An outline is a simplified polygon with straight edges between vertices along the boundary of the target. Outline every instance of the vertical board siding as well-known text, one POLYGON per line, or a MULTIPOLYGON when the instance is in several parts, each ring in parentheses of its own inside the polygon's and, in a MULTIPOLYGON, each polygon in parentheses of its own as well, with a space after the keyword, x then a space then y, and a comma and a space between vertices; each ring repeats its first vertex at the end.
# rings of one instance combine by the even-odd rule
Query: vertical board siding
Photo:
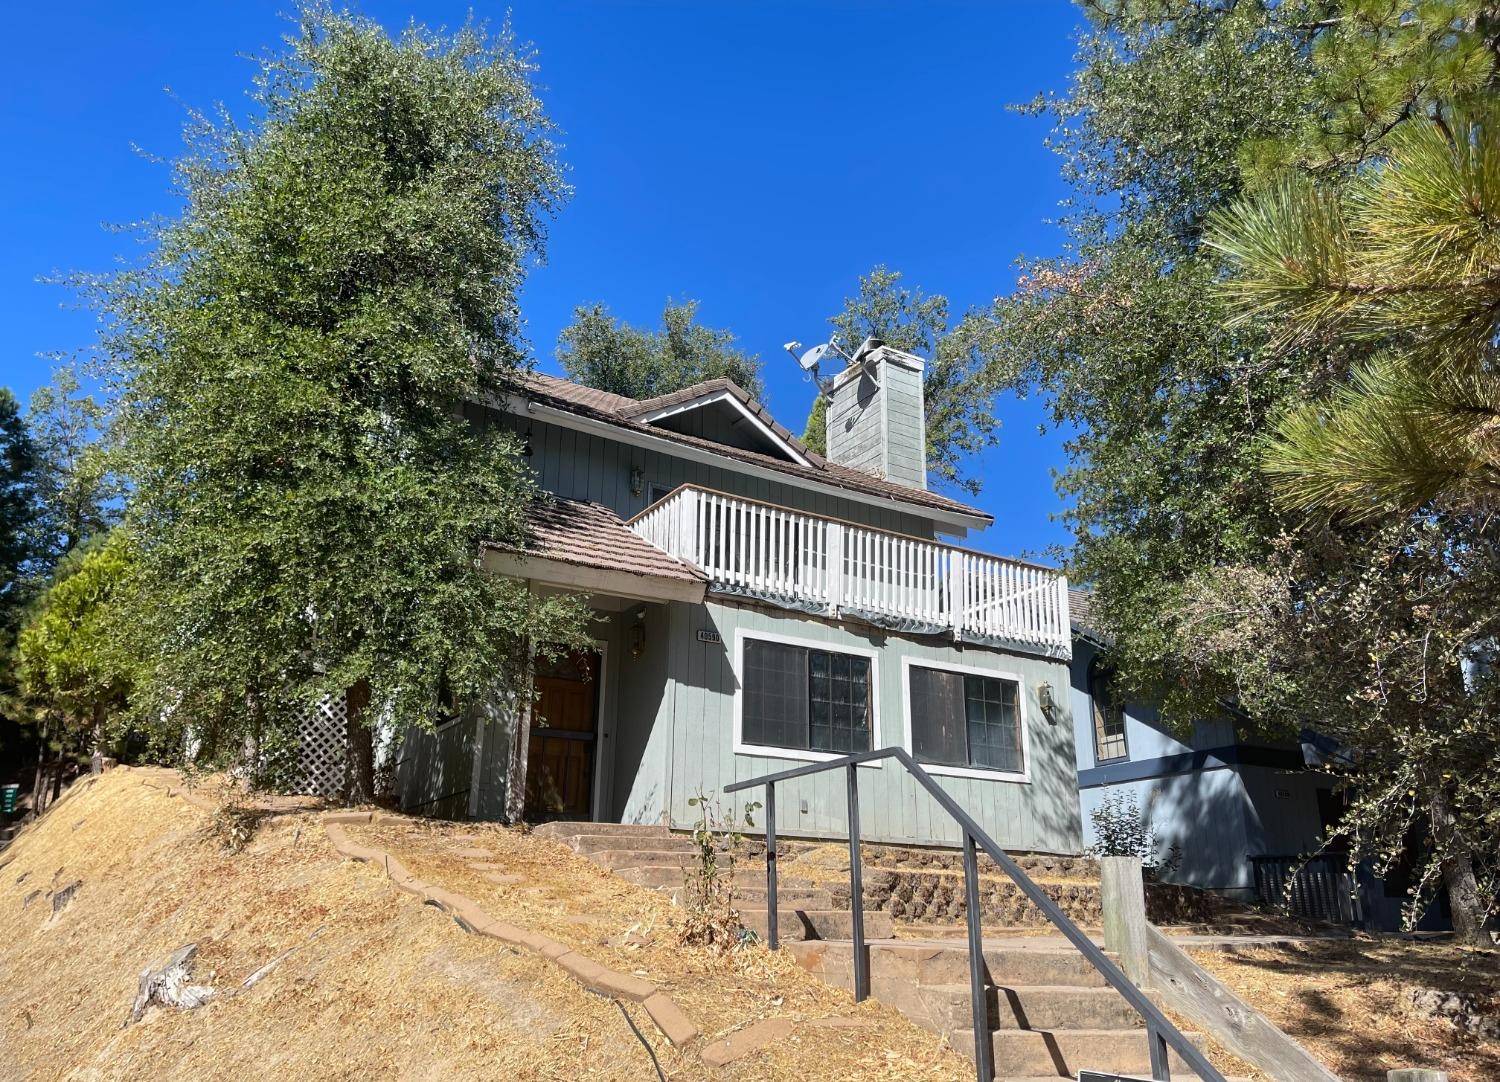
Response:
POLYGON ((411 728, 404 734, 396 765, 397 790, 403 810, 423 815, 447 818, 466 818, 469 792, 473 779, 473 756, 476 727, 473 718, 464 718, 431 732, 411 728))
MULTIPOLYGON (((666 810, 674 827, 689 827, 697 813, 686 801, 700 789, 712 796, 726 784, 798 765, 797 760, 734 752, 735 646, 737 631, 766 632, 826 643, 831 648, 858 646, 878 649, 875 692, 881 746, 901 745, 905 730, 902 657, 996 669, 1021 675, 1026 696, 1031 781, 1021 782, 942 776, 937 781, 989 830, 1000 845, 1018 850, 1077 853, 1081 844, 1071 718, 1063 707, 1053 722, 1041 716, 1036 689, 1045 680, 1063 702, 1068 670, 1060 663, 993 650, 859 630, 749 605, 712 601, 696 607, 675 602, 670 641, 649 640, 647 650, 660 650, 669 660, 667 705, 652 718, 621 718, 621 725, 675 725, 671 798, 666 810), (720 643, 699 643, 698 630, 717 632, 720 643)), ((862 830, 868 840, 951 845, 961 840, 950 819, 933 813, 929 800, 897 765, 885 764, 860 769, 862 830)), ((844 781, 835 772, 789 782, 778 789, 778 827, 789 833, 830 837, 846 836, 844 781)))
POLYGON ((676 486, 690 483, 802 511, 929 539, 936 535, 931 520, 893 508, 878 507, 831 496, 654 451, 633 448, 613 440, 507 414, 494 415, 495 422, 523 436, 529 432, 532 452, 530 464, 540 487, 563 497, 588 500, 607 506, 626 519, 647 508, 651 484, 676 486), (643 481, 640 495, 630 492, 631 467, 641 468, 643 481))

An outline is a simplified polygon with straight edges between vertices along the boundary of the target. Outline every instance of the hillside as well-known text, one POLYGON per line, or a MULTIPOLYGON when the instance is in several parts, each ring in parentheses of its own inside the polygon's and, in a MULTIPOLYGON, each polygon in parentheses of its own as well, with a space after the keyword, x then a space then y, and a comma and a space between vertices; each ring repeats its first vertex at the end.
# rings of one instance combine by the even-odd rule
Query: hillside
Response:
MULTIPOLYGON (((556 964, 465 930, 439 909, 393 887, 381 868, 339 857, 316 810, 291 811, 265 820, 244 852, 231 855, 206 830, 210 814, 167 790, 181 783, 169 772, 120 769, 80 783, 0 856, 0 906, 5 928, 0 954, 0 1079, 230 1078, 363 1079, 647 1079, 656 1072, 617 1003, 585 990, 556 964), (189 942, 200 948, 194 980, 222 993, 197 1010, 152 1007, 137 1024, 127 1025, 140 974, 189 942), (288 954, 249 990, 224 995, 288 950, 288 954), (54 916, 52 899, 76 883, 71 900, 54 916)), ((873 1001, 857 1007, 790 963, 754 946, 727 958, 666 947, 671 908, 661 896, 610 877, 556 843, 489 828, 476 828, 526 846, 537 866, 549 865, 610 900, 611 910, 578 927, 573 949, 608 958, 629 937, 641 938, 645 956, 678 958, 674 974, 643 973, 671 988, 703 1035, 682 1052, 672 1047, 636 1003, 625 1005, 670 1079, 891 1077, 938 1080, 966 1077, 972 1069, 931 1035, 873 1001), (787 1035, 761 1051, 712 1071, 699 1058, 704 1045, 771 1014, 787 1020, 787 1035)), ((565 903, 527 894, 524 911, 562 937, 572 923, 565 903)), ((445 838, 453 824, 409 828, 445 838)))

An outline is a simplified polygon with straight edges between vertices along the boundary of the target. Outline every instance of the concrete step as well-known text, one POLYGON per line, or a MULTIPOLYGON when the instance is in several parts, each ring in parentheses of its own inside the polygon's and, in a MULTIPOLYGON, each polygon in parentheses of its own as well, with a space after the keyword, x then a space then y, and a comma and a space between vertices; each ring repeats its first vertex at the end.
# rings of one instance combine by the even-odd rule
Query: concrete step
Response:
MULTIPOLYGON (((996 1075, 1008 1078, 1032 1076, 1076 1078, 1080 1069, 1150 1076, 1150 1056, 1145 1030, 1085 1029, 1059 1029, 1055 1030, 997 1030, 991 1035, 996 1075)), ((949 1033, 949 1045, 972 1059, 974 1046, 972 1029, 949 1033)), ((1174 1053, 1168 1058, 1171 1071, 1178 1077, 1195 1077, 1179 1056, 1174 1053)), ((1203 1046, 1201 1035, 1188 1034, 1197 1046, 1203 1046)))
MULTIPOLYGON (((684 865, 678 855, 673 855, 669 862, 616 867, 611 869, 618 876, 637 885, 654 888, 678 888, 684 884, 684 865)), ((757 888, 764 889, 765 877, 763 869, 747 869, 742 867, 736 871, 734 879, 736 890, 757 888)), ((781 881, 782 888, 810 888, 812 883, 803 879, 789 879, 784 877, 781 881)))
MULTIPOLYGON (((1071 946, 1028 946, 1026 937, 1018 937, 1003 944, 989 943, 984 950, 986 983, 1002 987, 1033 986, 1060 986, 1084 988, 1108 988, 1107 981, 1071 946)), ((962 941, 914 941, 883 939, 869 933, 868 944, 872 978, 906 982, 912 986, 966 985, 969 978, 967 947, 962 941)), ((821 975, 827 983, 844 988, 852 988, 852 954, 848 942, 828 942, 805 947, 791 944, 802 966, 821 975)), ((869 919, 876 915, 866 912, 867 928, 874 928, 869 919)))
MULTIPOLYGON (((1065 1029, 1134 1029, 1143 1025, 1138 1014, 1115 989, 1068 986, 1024 986, 996 987, 992 985, 985 988, 990 1028, 1040 1030, 1065 1029)), ((943 1033, 969 1029, 973 1024, 969 984, 911 985, 906 982, 885 982, 895 986, 883 994, 875 988, 876 980, 872 976, 872 990, 880 1000, 915 1019, 922 1014, 924 1027, 943 1033), (897 1002, 908 991, 909 1004, 897 1002)))
POLYGON ((532 831, 537 836, 563 839, 584 834, 607 834, 621 839, 679 836, 686 835, 675 835, 665 826, 658 824, 626 824, 580 821, 551 821, 533 826, 532 831))
POLYGON ((696 847, 691 838, 658 830, 658 834, 623 837, 612 833, 582 833, 574 835, 558 836, 560 840, 582 855, 606 851, 637 852, 642 851, 684 853, 696 852, 696 847))
MULTIPOLYGON (((842 907, 835 905, 828 891, 811 888, 792 887, 778 889, 778 906, 791 909, 834 910, 842 907)), ((732 899, 738 909, 767 909, 765 887, 746 887, 736 884, 732 899)), ((686 887, 679 873, 675 882, 655 887, 657 891, 667 895, 680 903, 686 896, 686 887)))
MULTIPOLYGON (((806 910, 778 907, 778 933, 780 940, 789 943, 813 940, 849 940, 852 935, 852 914, 845 910, 806 910)), ((884 938, 892 935, 893 929, 889 915, 881 913, 866 913, 865 918, 865 935, 872 938, 884 938)), ((768 910, 738 907, 744 924, 763 938, 767 936, 768 910)))
MULTIPOLYGON (((778 884, 777 899, 779 907, 827 910, 846 908, 835 903, 830 891, 821 888, 790 886, 778 884)), ((757 886, 735 886, 735 899, 738 906, 758 908, 767 908, 767 891, 762 877, 757 886)))
POLYGON ((602 867, 613 870, 651 866, 681 869, 687 865, 692 856, 688 851, 668 849, 623 849, 615 848, 583 853, 586 858, 602 867))

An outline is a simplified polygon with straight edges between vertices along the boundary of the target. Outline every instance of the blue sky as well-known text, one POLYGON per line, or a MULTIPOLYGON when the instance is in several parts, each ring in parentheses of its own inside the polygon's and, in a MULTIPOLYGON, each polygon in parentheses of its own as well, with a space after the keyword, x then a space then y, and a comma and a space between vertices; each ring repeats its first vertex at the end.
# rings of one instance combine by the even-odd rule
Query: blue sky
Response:
MULTIPOLYGON (((813 394, 780 346, 789 339, 818 342, 860 274, 884 262, 927 291, 947 293, 958 310, 1011 290, 1018 256, 1052 255, 1062 240, 1051 220, 1065 194, 1056 157, 1043 146, 1048 124, 1005 108, 1067 84, 1078 10, 1062 0, 998 3, 515 2, 511 8, 517 34, 538 48, 543 99, 561 129, 575 195, 552 226, 546 265, 535 270, 523 298, 529 338, 543 368, 555 372, 554 345, 575 304, 599 300, 629 322, 654 325, 665 298, 697 298, 704 322, 732 330, 766 361, 769 406, 785 424, 799 431, 813 394)), ((11 55, 0 77, 0 142, 7 150, 0 190, 10 229, 0 251, 0 379, 24 398, 48 376, 43 353, 84 349, 94 335, 94 319, 60 287, 36 281, 55 272, 100 270, 139 253, 136 239, 105 227, 174 210, 166 169, 134 149, 170 158, 178 152, 185 107, 223 103, 242 113, 254 65, 239 57, 277 42, 292 1, 158 3, 27 4, 8 13, 11 55)), ((1050 472, 1063 461, 1060 434, 1039 435, 1040 404, 1005 398, 996 404, 1001 444, 969 467, 986 482, 978 502, 998 520, 973 546, 1018 555, 1066 541, 1050 472)), ((357 8, 394 29, 414 18, 432 25, 461 23, 469 3, 369 0, 357 8)), ((476 14, 499 21, 507 9, 480 4, 476 14)))

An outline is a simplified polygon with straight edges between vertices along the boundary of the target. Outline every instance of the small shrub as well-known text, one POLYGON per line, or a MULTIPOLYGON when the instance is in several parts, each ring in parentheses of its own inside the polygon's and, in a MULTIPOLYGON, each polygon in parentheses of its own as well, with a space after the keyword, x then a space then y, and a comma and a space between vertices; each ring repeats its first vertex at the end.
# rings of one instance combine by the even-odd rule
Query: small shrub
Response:
POLYGON ((245 795, 236 784, 230 783, 221 788, 219 803, 210 817, 206 828, 209 837, 219 842, 225 852, 240 853, 253 838, 266 813, 245 803, 245 795))
POLYGON ((762 806, 757 802, 745 804, 742 821, 735 821, 732 810, 726 815, 717 802, 700 792, 689 800, 689 805, 698 809, 699 819, 691 834, 695 847, 692 864, 685 871, 685 917, 678 939, 685 945, 704 946, 716 952, 727 951, 753 938, 733 904, 734 873, 744 830, 754 828, 753 813, 762 806))
POLYGON ((1182 854, 1180 848, 1173 844, 1162 857, 1157 854, 1159 842, 1154 829, 1142 815, 1134 795, 1125 791, 1107 792, 1097 807, 1090 812, 1096 840, 1087 850, 1093 857, 1135 857, 1141 859, 1144 870, 1154 875, 1174 870, 1181 864, 1182 854))

